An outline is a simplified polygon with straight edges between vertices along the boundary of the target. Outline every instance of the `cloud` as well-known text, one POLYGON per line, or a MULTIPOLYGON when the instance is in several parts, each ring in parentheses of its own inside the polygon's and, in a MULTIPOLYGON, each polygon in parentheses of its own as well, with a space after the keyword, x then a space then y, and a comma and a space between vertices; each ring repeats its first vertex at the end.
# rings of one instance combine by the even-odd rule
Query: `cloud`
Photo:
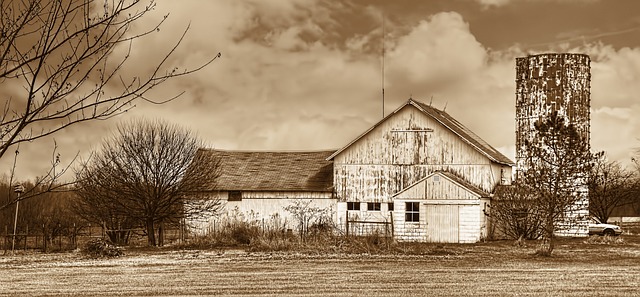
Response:
POLYGON ((431 83, 430 87, 441 87, 446 88, 448 82, 463 79, 477 71, 482 67, 486 58, 486 51, 469 31, 468 24, 464 22, 460 14, 453 12, 437 13, 428 19, 421 21, 408 35, 400 37, 388 54, 389 71, 396 79, 417 84, 431 83))
MULTIPOLYGON (((118 122, 133 117, 160 118, 192 130, 212 147, 248 150, 316 150, 342 147, 381 119, 382 62, 380 53, 381 33, 379 26, 363 26, 356 30, 347 26, 349 15, 359 9, 344 3, 331 6, 321 1, 241 1, 222 0, 218 1, 161 1, 137 31, 162 20, 166 12, 171 14, 159 33, 135 42, 132 55, 134 70, 141 71, 161 58, 190 23, 191 29, 168 64, 182 68, 193 67, 221 52, 223 56, 201 71, 188 77, 169 81, 151 93, 151 98, 160 99, 186 92, 181 98, 163 105, 153 105, 142 102, 125 115, 111 120, 84 124, 57 134, 56 140, 64 156, 72 156, 79 151, 86 155, 100 144, 106 132, 118 122)), ((491 50, 476 39, 467 21, 457 12, 441 12, 425 16, 415 23, 398 25, 391 17, 387 27, 384 82, 386 114, 411 97, 445 110, 507 156, 514 158, 515 126, 515 58, 526 55, 525 50, 516 45, 504 50, 491 50)), ((640 125, 632 116, 640 111, 640 107, 632 104, 640 93, 639 85, 640 53, 638 48, 615 49, 606 45, 593 44, 570 50, 589 53, 592 58, 592 147, 626 158, 634 144, 640 125), (612 135, 611 129, 623 131, 612 135)), ((49 163, 52 140, 47 139, 24 148, 22 176, 33 176, 49 163)), ((367 6, 363 17, 374 23, 379 11, 367 6)), ((487 2, 503 6, 507 1, 487 2)))
POLYGON ((484 7, 487 8, 494 7, 498 7, 503 6, 514 0, 475 0, 484 7))
POLYGON ((638 131, 640 131, 640 121, 636 116, 640 111, 640 105, 636 104, 630 106, 621 108, 614 108, 608 107, 594 108, 591 117, 591 145, 593 151, 605 151, 609 159, 618 161, 625 165, 630 165, 631 159, 636 153, 636 148, 640 147, 638 135, 638 131))

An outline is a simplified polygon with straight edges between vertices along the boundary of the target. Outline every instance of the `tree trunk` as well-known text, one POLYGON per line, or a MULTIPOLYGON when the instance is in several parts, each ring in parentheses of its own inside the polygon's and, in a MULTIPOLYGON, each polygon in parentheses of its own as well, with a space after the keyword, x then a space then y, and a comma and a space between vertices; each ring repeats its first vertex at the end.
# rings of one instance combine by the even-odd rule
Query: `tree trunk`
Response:
POLYGON ((148 242, 148 246, 156 246, 155 233, 155 231, 153 219, 147 219, 146 227, 147 229, 148 242))
POLYGON ((544 256, 551 256, 552 253, 554 248, 554 223, 553 216, 548 216, 546 220, 545 225, 544 231, 545 231, 544 237, 543 244, 539 253, 544 256))
POLYGON ((160 246, 164 246, 164 225, 161 221, 159 224, 158 233, 158 245, 160 246))

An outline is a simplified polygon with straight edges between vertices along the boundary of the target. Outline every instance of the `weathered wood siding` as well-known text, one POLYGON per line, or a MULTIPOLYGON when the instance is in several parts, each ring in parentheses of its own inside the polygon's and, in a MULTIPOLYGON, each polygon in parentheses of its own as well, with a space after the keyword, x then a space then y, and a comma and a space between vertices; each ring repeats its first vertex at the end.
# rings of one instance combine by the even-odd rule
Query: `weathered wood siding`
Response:
POLYGON ((458 205, 451 205, 425 204, 425 211, 427 235, 427 241, 431 242, 454 243, 458 243, 460 230, 460 211, 458 205))
POLYGON ((443 176, 439 175, 436 173, 422 180, 395 196, 395 199, 413 199, 417 198, 424 199, 479 199, 478 195, 474 193, 443 176))
MULTIPOLYGON (((500 182, 500 169, 484 155, 441 124, 411 105, 407 105, 385 121, 381 123, 334 158, 334 179, 336 195, 340 201, 389 201, 392 195, 415 183, 434 171, 441 170, 451 171, 487 192, 492 192, 495 185, 500 182)), ((503 166, 505 171, 511 171, 510 167, 503 166)))
POLYGON ((480 241, 486 220, 482 211, 483 203, 480 196, 445 176, 436 173, 420 181, 394 197, 398 212, 394 213, 395 233, 396 237, 402 240, 451 243, 468 243, 480 241), (405 222, 406 202, 420 202, 420 222, 405 222))
POLYGON ((400 240, 407 241, 437 242, 446 243, 471 243, 478 242, 484 234, 486 227, 483 222, 484 218, 482 214, 482 205, 479 200, 435 200, 421 201, 420 206, 420 222, 405 222, 406 202, 414 202, 420 200, 395 200, 396 210, 393 215, 394 219, 394 223, 395 237, 400 240))
POLYGON ((335 214, 337 200, 333 197, 332 193, 322 192, 302 192, 266 191, 246 191, 242 192, 242 201, 228 201, 229 192, 221 191, 210 195, 212 199, 218 198, 223 203, 224 207, 218 215, 212 216, 206 220, 189 222, 197 232, 205 232, 216 224, 219 224, 224 221, 238 219, 250 222, 273 223, 277 220, 280 226, 285 228, 296 229, 296 221, 289 212, 284 208, 293 204, 296 199, 312 200, 311 206, 331 209, 333 214, 333 220, 336 220, 335 214))
POLYGON ((420 208, 420 215, 419 222, 405 222, 406 202, 421 202, 421 200, 396 200, 394 203, 393 224, 394 222, 394 237, 399 240, 404 241, 428 242, 426 211, 425 206, 421 203, 420 208))

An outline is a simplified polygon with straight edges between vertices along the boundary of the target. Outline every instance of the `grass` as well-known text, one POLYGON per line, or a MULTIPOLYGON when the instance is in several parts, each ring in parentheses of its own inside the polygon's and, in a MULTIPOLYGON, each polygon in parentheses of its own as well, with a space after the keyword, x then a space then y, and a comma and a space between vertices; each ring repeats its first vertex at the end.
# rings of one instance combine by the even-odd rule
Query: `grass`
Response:
POLYGON ((91 259, 79 253, 27 254, 0 257, 0 296, 166 296, 189 295, 244 296, 506 296, 635 296, 640 289, 640 236, 625 236, 613 243, 600 239, 560 239, 552 257, 534 257, 538 242, 526 242, 515 245, 512 240, 473 244, 399 244, 399 248, 422 250, 421 254, 407 255, 397 254, 311 253, 307 251, 255 252, 233 249, 186 250, 166 249, 130 249, 125 251, 125 256, 111 259, 91 259))

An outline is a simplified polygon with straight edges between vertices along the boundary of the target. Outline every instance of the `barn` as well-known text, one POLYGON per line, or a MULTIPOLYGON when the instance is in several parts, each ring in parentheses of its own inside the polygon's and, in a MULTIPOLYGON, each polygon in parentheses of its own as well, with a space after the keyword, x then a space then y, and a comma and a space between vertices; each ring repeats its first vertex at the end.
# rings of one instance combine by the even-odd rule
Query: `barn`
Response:
MULTIPOLYGON (((341 149, 311 152, 271 152, 200 149, 196 160, 219 160, 220 176, 207 187, 209 197, 220 199, 225 205, 223 216, 235 213, 254 220, 270 220, 275 216, 286 222, 291 221, 285 208, 297 199, 312 199, 315 206, 329 208, 334 211, 333 221, 344 232, 373 232, 384 226, 397 240, 432 242, 451 242, 460 243, 477 242, 487 235, 489 222, 486 215, 495 186, 510 184, 514 163, 444 111, 414 100, 410 99, 341 149)), ((211 220, 203 225, 211 224, 211 220)))
POLYGON ((296 227, 295 222, 284 208, 290 205, 297 199, 303 199, 311 202, 310 206, 335 209, 336 200, 333 194, 333 187, 332 162, 326 159, 336 150, 328 151, 280 151, 276 152, 262 151, 234 151, 202 148, 198 151, 194 160, 200 160, 201 164, 217 164, 218 175, 216 180, 204 186, 206 196, 210 199, 219 199, 224 207, 218 215, 205 221, 189 223, 198 229, 204 230, 216 227, 216 223, 234 219, 240 215, 244 221, 255 221, 277 224, 279 228, 292 229, 296 227))
POLYGON ((497 185, 511 183, 513 162, 444 111, 409 98, 405 103, 348 144, 331 155, 327 159, 333 162, 333 179, 337 204, 337 225, 367 231, 367 225, 376 226, 380 223, 391 223, 394 237, 401 240, 435 242, 476 242, 487 236, 488 222, 486 214, 491 195, 497 185))

